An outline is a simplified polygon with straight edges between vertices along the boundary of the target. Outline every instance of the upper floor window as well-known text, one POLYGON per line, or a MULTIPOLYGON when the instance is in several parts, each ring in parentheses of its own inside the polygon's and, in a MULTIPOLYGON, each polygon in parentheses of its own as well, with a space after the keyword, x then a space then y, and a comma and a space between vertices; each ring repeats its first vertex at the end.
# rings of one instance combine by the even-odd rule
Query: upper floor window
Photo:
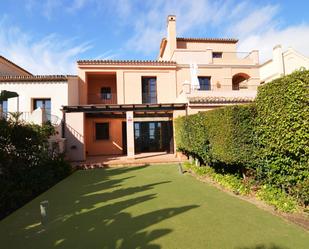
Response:
POLYGON ((101 99, 106 100, 110 100, 112 98, 111 89, 110 87, 102 87, 101 90, 101 99))
POLYGON ((95 123, 95 136, 96 140, 108 140, 109 138, 109 123, 105 122, 106 123, 95 123))
POLYGON ((157 90, 156 77, 142 77, 142 103, 146 103, 153 104, 157 103, 157 90))
POLYGON ((38 99, 33 99, 33 110, 35 110, 40 107, 40 108, 45 109, 46 115, 47 113, 47 117, 49 120, 51 113, 51 99, 49 98, 42 98, 38 99))
POLYGON ((213 52, 212 55, 213 58, 222 58, 222 52, 213 52))
POLYGON ((198 77, 199 84, 200 86, 199 90, 211 90, 211 77, 198 77))

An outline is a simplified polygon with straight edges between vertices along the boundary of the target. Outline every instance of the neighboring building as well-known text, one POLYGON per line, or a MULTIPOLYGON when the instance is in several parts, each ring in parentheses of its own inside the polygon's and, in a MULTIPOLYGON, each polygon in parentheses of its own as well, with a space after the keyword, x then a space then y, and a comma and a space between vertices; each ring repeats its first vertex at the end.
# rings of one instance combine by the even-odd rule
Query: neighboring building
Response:
POLYGON ((14 63, 6 58, 0 55, 0 76, 4 76, 8 75, 13 76, 32 76, 32 74, 14 63))
POLYGON ((9 82, 3 76, 0 86, 3 90, 17 91, 26 98, 22 105, 33 111, 33 98, 51 99, 51 113, 57 108, 57 115, 61 115, 60 106, 63 105, 63 120, 66 125, 63 135, 66 139, 66 148, 67 156, 73 160, 85 160, 86 156, 107 155, 118 155, 127 154, 130 159, 137 153, 144 152, 163 151, 171 153, 175 152, 173 120, 177 116, 190 114, 232 104, 242 104, 254 101, 260 80, 259 75, 259 69, 258 50, 247 53, 240 53, 236 51, 237 39, 191 38, 176 38, 176 16, 169 16, 167 24, 167 38, 162 39, 159 54, 158 60, 149 61, 135 60, 81 60, 77 62, 77 76, 70 84, 70 77, 64 76, 57 78, 53 76, 29 76, 28 84, 22 80, 13 79, 9 82), (24 90, 26 86, 36 88, 28 92, 24 90), (38 83, 35 77, 43 77, 38 83), (53 77, 49 82, 45 77, 53 77))
POLYGON ((49 120, 56 128, 57 135, 52 138, 52 142, 60 141, 62 130, 61 124, 62 114, 61 110, 63 105, 71 105, 78 104, 78 85, 77 76, 51 75, 37 75, 35 76, 1 56, 0 65, 0 92, 7 91, 17 93, 18 97, 10 98, 0 101, 0 116, 9 118, 10 113, 19 112, 20 114, 20 120, 37 124, 41 124, 49 120))
POLYGON ((288 48, 288 50, 283 53, 281 45, 278 45, 273 48, 273 58, 260 65, 260 77, 262 83, 266 83, 285 75, 291 74, 292 72, 301 68, 309 69, 309 58, 299 53, 292 48, 288 48))
POLYGON ((63 105, 73 105, 78 103, 78 93, 77 78, 76 76, 52 75, 42 75, 36 76, 30 75, 32 76, 0 76, 0 91, 3 90, 15 92, 20 96, 8 99, 6 105, 4 112, 22 112, 25 118, 31 114, 35 110, 40 107, 46 109, 46 113, 50 116, 52 115, 61 118, 62 114, 61 109, 63 105))

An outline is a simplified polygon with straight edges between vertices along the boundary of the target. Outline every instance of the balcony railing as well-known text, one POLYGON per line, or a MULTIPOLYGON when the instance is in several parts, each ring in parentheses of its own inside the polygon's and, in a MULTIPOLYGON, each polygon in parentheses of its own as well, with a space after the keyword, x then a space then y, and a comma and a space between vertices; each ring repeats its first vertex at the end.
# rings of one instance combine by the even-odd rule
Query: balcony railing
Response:
POLYGON ((115 93, 105 93, 91 94, 92 93, 88 94, 88 104, 117 104, 117 94, 115 93))

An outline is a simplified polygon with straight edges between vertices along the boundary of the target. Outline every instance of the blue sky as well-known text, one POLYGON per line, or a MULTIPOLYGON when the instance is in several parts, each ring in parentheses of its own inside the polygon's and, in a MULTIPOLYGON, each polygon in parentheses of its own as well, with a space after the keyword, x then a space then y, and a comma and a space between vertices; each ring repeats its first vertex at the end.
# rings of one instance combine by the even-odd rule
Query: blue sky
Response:
POLYGON ((261 61, 271 57, 272 47, 277 44, 282 44, 285 49, 290 46, 309 57, 309 1, 262 1, 228 0, 224 1, 204 0, 115 0, 111 1, 99 0, 18 0, 12 1, 0 0, 0 54, 22 66, 36 74, 63 74, 76 73, 76 67, 75 63, 77 59, 156 59, 161 38, 166 35, 166 18, 168 14, 177 14, 177 30, 178 36, 191 37, 231 37, 240 39, 238 47, 239 51, 260 50, 261 61))

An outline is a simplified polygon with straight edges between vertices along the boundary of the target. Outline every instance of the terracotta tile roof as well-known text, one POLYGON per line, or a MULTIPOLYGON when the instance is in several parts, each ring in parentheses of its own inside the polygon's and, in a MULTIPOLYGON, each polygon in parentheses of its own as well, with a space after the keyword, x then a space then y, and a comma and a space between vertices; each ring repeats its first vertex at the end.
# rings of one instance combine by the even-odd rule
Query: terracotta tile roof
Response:
POLYGON ((74 75, 32 75, 30 76, 0 76, 0 82, 18 82, 39 81, 67 81, 68 79, 68 77, 78 77, 74 75))
POLYGON ((78 60, 77 63, 81 65, 86 64, 108 65, 115 65, 119 64, 132 65, 157 65, 161 66, 163 65, 167 65, 171 66, 176 65, 176 62, 172 61, 167 61, 149 60, 78 60))
POLYGON ((209 96, 205 97, 190 97, 188 98, 190 103, 193 104, 211 104, 232 103, 246 103, 253 102, 255 98, 253 97, 216 97, 209 96))
POLYGON ((237 43, 238 41, 238 39, 230 38, 196 38, 176 37, 177 41, 184 41, 201 42, 205 42, 222 43, 237 43))
POLYGON ((32 76, 32 74, 23 68, 19 66, 13 62, 6 58, 0 55, 0 59, 1 59, 7 62, 20 70, 21 70, 30 76, 32 76))

